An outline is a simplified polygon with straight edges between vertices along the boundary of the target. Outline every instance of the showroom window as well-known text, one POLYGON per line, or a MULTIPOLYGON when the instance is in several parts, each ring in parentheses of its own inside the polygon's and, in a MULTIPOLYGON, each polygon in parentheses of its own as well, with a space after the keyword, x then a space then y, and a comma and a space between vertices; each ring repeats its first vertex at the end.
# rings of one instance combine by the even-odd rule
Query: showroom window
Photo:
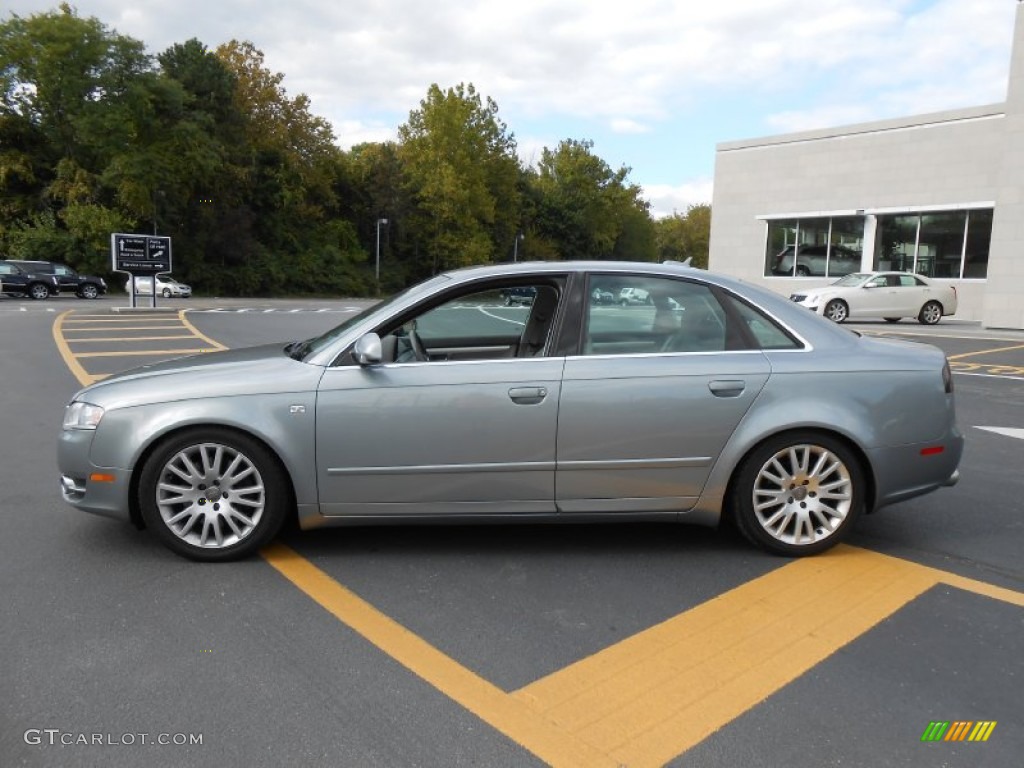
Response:
POLYGON ((773 220, 768 222, 768 232, 765 265, 765 276, 809 277, 840 277, 859 270, 863 251, 864 216, 836 216, 830 217, 773 220))
POLYGON ((952 279, 986 277, 992 226, 992 209, 973 209, 970 210, 877 215, 874 255, 874 268, 880 270, 896 270, 912 272, 930 277, 952 279))

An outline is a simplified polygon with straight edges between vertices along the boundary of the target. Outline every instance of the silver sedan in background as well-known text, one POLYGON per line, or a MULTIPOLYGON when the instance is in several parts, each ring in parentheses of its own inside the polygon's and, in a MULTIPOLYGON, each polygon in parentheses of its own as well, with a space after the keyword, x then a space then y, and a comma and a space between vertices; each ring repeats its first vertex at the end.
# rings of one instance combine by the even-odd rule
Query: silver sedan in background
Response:
POLYGON ((182 358, 117 374, 76 393, 66 408, 58 449, 61 492, 69 504, 151 529, 172 550, 191 559, 213 561, 249 556, 274 538, 287 517, 296 516, 301 527, 386 523, 668 520, 713 525, 729 515, 751 543, 789 557, 820 552, 843 540, 861 514, 956 482, 963 441, 955 423, 953 383, 944 354, 929 345, 869 338, 847 331, 764 289, 681 265, 620 262, 550 262, 469 268, 440 275, 390 298, 317 338, 182 358), (626 290, 646 292, 650 304, 623 307, 593 298, 626 290), (506 304, 509 292, 531 296, 527 303, 506 304))

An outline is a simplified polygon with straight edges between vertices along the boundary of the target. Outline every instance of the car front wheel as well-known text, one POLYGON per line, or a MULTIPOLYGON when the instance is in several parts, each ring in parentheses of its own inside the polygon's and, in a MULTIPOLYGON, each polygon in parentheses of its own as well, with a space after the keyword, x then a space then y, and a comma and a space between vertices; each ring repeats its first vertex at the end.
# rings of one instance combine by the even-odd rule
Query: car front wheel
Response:
POLYGON ((919 314, 918 319, 920 323, 930 325, 937 324, 941 319, 943 314, 941 305, 937 302, 933 301, 928 301, 922 308, 919 314))
POLYGON ((171 296, 171 290, 167 288, 164 288, 162 292, 162 296, 165 298, 170 298, 171 296))
POLYGON ((78 296, 84 299, 96 299, 100 293, 96 285, 90 284, 86 284, 81 287, 78 296))
POLYGON ((29 296, 34 300, 42 300, 48 298, 50 295, 50 291, 48 287, 41 283, 36 283, 29 287, 29 296))
POLYGON ((731 500, 732 510, 737 527, 749 541, 768 551, 785 556, 800 556, 818 553, 838 544, 852 527, 864 504, 864 476, 859 460, 845 444, 827 435, 810 432, 797 432, 779 435, 762 443, 738 467, 731 500))
POLYGON ((848 317, 849 312, 847 304, 843 301, 838 299, 833 299, 827 303, 824 309, 824 315, 829 319, 837 323, 843 323, 848 317))
POLYGON ((249 557, 271 541, 283 524, 289 502, 286 476, 275 459, 262 444, 245 435, 217 428, 187 430, 161 445, 145 463, 139 482, 139 501, 142 518, 168 548, 187 558, 200 561, 226 561, 249 557))

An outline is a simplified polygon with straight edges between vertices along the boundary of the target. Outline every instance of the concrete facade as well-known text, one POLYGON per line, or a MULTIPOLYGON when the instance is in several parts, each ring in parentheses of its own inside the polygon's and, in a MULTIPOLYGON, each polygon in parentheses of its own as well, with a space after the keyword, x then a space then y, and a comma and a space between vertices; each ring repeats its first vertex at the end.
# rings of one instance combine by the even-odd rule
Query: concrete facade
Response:
POLYGON ((874 245, 870 242, 876 216, 895 213, 993 210, 987 277, 979 279, 940 279, 956 286, 961 303, 956 318, 982 321, 988 328, 1024 328, 1024 6, 1018 4, 1007 102, 997 104, 842 127, 719 144, 717 148, 710 247, 710 267, 788 295, 795 289, 828 284, 829 278, 765 276, 768 221, 776 219, 809 219, 833 216, 863 216, 867 234, 862 269, 871 269, 874 245))

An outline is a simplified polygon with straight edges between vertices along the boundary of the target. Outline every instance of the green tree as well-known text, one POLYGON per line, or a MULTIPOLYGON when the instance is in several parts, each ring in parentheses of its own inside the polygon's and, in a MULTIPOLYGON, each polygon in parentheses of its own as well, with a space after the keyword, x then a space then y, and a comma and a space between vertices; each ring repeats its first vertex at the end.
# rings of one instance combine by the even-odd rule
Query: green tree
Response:
POLYGON ((708 265, 711 218, 711 207, 707 204, 690 205, 684 214, 675 212, 670 216, 658 220, 655 224, 657 254, 659 259, 682 261, 689 259, 694 267, 706 269, 708 265))
POLYGON ((472 84, 462 84, 444 91, 434 83, 418 109, 411 112, 407 123, 399 127, 399 154, 403 167, 406 189, 415 202, 412 226, 422 247, 420 268, 422 272, 489 262, 504 254, 506 243, 510 251, 519 223, 517 184, 519 168, 514 137, 498 117, 498 106, 491 98, 483 100, 472 84))
POLYGON ((652 224, 646 203, 641 197, 642 189, 628 182, 629 168, 623 167, 614 172, 605 161, 593 153, 593 141, 563 140, 554 151, 545 147, 532 180, 535 191, 536 220, 533 226, 543 240, 556 244, 560 257, 567 259, 595 259, 624 258, 650 261, 654 256, 652 224))

